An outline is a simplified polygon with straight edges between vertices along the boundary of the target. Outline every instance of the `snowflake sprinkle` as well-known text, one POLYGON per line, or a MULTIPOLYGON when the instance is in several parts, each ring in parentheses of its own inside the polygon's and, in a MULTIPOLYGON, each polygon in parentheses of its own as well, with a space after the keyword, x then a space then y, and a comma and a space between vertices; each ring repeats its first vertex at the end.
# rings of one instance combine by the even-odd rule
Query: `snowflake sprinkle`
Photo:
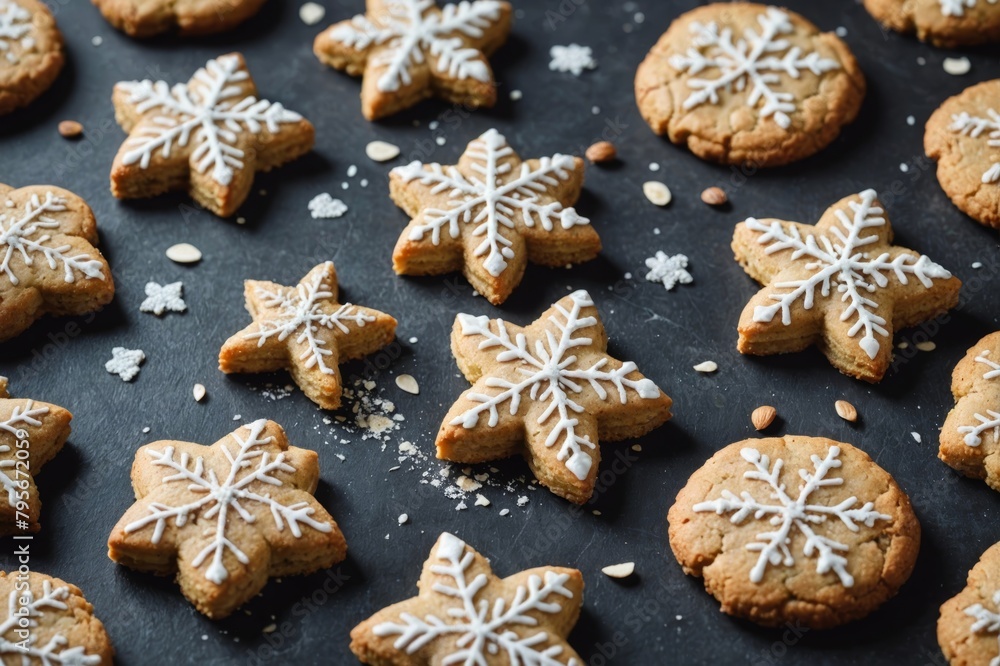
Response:
POLYGON ((597 63, 593 57, 591 48, 573 43, 566 46, 555 45, 550 48, 550 57, 549 70, 563 72, 569 72, 576 76, 580 76, 584 70, 591 70, 597 68, 597 63))
POLYGON ((145 287, 146 298, 140 305, 140 311, 157 315, 161 315, 165 312, 186 312, 186 304, 183 299, 182 294, 183 285, 180 281, 160 286, 157 282, 148 282, 145 287))
POLYGON ((140 365, 145 359, 145 355, 143 351, 138 349, 129 349, 122 347, 115 347, 112 351, 114 357, 106 362, 105 368, 109 373, 118 375, 124 381, 128 382, 135 378, 140 372, 140 365))
POLYGON ((645 277, 648 281, 662 283, 666 290, 672 290, 676 284, 690 284, 694 279, 686 269, 689 261, 688 257, 682 254, 667 256, 663 251, 657 251, 654 257, 647 258, 644 263, 649 270, 645 277))
POLYGON ((752 448, 743 448, 740 455, 753 469, 744 473, 743 478, 760 482, 767 488, 772 504, 757 500, 751 492, 745 490, 738 496, 726 489, 721 490, 721 499, 696 503, 692 509, 696 512, 732 513, 731 522, 738 525, 751 518, 756 521, 766 521, 775 529, 757 534, 754 542, 747 544, 746 550, 761 553, 749 576, 752 582, 759 584, 768 565, 794 566, 795 560, 789 546, 792 532, 796 530, 806 539, 801 551, 804 557, 816 556, 816 573, 823 574, 833 571, 845 587, 853 587, 854 577, 846 570, 848 546, 815 531, 830 518, 836 519, 853 532, 859 531, 859 523, 872 528, 876 521, 891 521, 891 516, 876 512, 872 501, 857 509, 858 498, 851 496, 831 506, 809 503, 810 497, 817 489, 843 485, 843 478, 829 478, 829 474, 843 464, 839 459, 840 447, 830 446, 824 459, 812 454, 813 470, 799 469, 798 476, 802 480, 797 497, 790 496, 781 478, 784 461, 778 458, 772 466, 769 457, 752 448))

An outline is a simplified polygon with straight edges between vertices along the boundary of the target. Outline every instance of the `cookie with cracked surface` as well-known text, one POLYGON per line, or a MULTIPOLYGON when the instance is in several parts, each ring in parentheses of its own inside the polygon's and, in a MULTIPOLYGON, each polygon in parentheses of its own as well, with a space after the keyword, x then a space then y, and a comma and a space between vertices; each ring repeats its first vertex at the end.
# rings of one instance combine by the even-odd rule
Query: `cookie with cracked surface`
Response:
POLYGON ((715 3, 689 11, 675 20, 639 66, 635 80, 635 93, 639 110, 653 131, 689 148, 700 159, 727 164, 749 164, 759 167, 787 164, 818 152, 836 139, 842 127, 855 119, 867 89, 864 77, 847 44, 831 33, 823 33, 805 18, 791 11, 754 3, 715 3))
POLYGON ((62 36, 49 9, 40 0, 0 0, 0 116, 19 108, 28 105, 48 89, 55 81, 65 62, 62 36))
POLYGON ((937 162, 937 176, 942 189, 958 208, 982 224, 996 228, 1000 226, 1000 113, 1000 79, 977 84, 946 100, 931 116, 926 124, 924 144, 926 154, 937 162))
POLYGON ((949 664, 956 666, 989 666, 1000 661, 1000 542, 986 550, 968 575, 966 587, 942 605, 937 625, 937 636, 939 645, 949 664))
POLYGON ((884 27, 907 34, 915 33, 919 39, 935 46, 948 48, 981 44, 1000 40, 1000 4, 995 0, 864 0, 864 7, 884 27))
POLYGON ((255 15, 267 0, 92 0, 106 20, 114 27, 133 37, 143 38, 174 30, 185 36, 205 35, 227 31, 255 15))
POLYGON ((864 617, 894 595, 913 571, 920 543, 920 526, 907 497, 892 478, 864 452, 851 445, 819 437, 787 436, 778 438, 750 439, 734 443, 719 451, 691 476, 668 513, 669 540, 673 553, 687 574, 703 578, 706 590, 720 602, 722 611, 768 627, 793 621, 815 629, 829 628, 864 617))

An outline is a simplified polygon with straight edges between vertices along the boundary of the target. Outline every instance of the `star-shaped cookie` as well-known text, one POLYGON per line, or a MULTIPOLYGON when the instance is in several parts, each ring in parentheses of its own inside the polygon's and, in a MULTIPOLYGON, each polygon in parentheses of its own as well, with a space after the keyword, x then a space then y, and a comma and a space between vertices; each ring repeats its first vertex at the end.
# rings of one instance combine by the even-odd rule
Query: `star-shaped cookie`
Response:
POLYGON ((211 60, 198 70, 188 83, 171 86, 163 81, 146 80, 117 83, 113 95, 116 119, 129 136, 116 154, 111 173, 111 192, 119 199, 151 197, 172 190, 186 190, 201 205, 223 218, 232 215, 247 198, 256 172, 271 170, 310 151, 314 141, 314 129, 311 123, 280 104, 257 98, 257 91, 242 55, 233 53, 211 60))
POLYGON ((226 31, 255 15, 266 0, 92 0, 109 23, 132 37, 144 38, 176 29, 182 36, 203 35, 226 31))
POLYGON ((30 186, 16 189, 0 183, 0 342, 17 336, 43 315, 74 316, 98 310, 112 300, 115 291, 113 279, 107 262, 96 247, 98 241, 97 226, 92 210, 80 197, 66 190, 51 186, 30 186))
POLYGON ((261 590, 269 577, 311 573, 344 560, 347 547, 338 525, 313 496, 319 480, 318 455, 313 451, 290 446, 282 428, 276 423, 262 419, 242 427, 210 446, 178 441, 157 441, 137 450, 131 478, 137 500, 117 523, 108 540, 109 558, 123 565, 158 574, 176 573, 182 592, 201 612, 215 620, 227 616, 261 590))
POLYGON ((584 583, 580 571, 558 567, 544 567, 527 570, 502 579, 494 574, 488 560, 453 534, 443 533, 438 539, 418 581, 418 596, 383 609, 353 629, 351 649, 363 663, 381 666, 429 666, 433 664, 469 664, 484 665, 517 664, 541 666, 582 666, 583 662, 566 640, 580 613, 584 583))
POLYGON ((601 240, 588 221, 570 206, 578 200, 584 177, 584 164, 580 158, 561 154, 522 161, 499 132, 492 128, 468 144, 457 165, 423 164, 417 161, 390 171, 390 196, 412 219, 395 246, 392 263, 396 274, 431 275, 461 270, 475 289, 495 305, 502 304, 521 280, 528 262, 560 267, 593 259, 601 250, 601 240))
POLYGON ((376 310, 338 301, 338 281, 334 264, 328 261, 316 266, 295 286, 285 286, 269 282, 249 280, 245 282, 246 306, 254 322, 227 340, 220 351, 218 368, 225 373, 260 373, 287 369, 294 380, 308 397, 325 410, 339 408, 342 388, 339 364, 365 356, 390 343, 395 336, 396 320, 389 315, 376 310))
POLYGON ((318 35, 314 43, 314 54, 325 64, 353 75, 363 75, 361 96, 363 117, 372 120, 393 114, 433 95, 466 107, 492 107, 496 100, 496 86, 487 57, 503 44, 511 28, 512 9, 509 3, 496 0, 464 1, 438 8, 433 0, 367 0, 367 13, 339 22, 318 35))
POLYGON ((872 383, 881 380, 891 363, 893 331, 931 319, 956 305, 961 282, 929 258, 892 244, 892 230, 873 189, 845 198, 828 208, 816 226, 778 220, 749 218, 736 226, 732 246, 737 260, 751 277, 765 285, 750 301, 740 316, 738 349, 743 354, 765 355, 800 351, 815 343, 840 372, 872 383))
POLYGON ((941 428, 939 458, 950 466, 968 476, 985 480, 990 487, 1000 490, 1000 387, 1000 331, 986 336, 970 349, 954 369, 952 381, 952 390, 956 403, 941 428))
POLYGON ((484 462, 522 453, 538 480, 556 494, 581 505, 593 495, 600 459, 598 438, 615 441, 644 435, 670 419, 671 399, 639 372, 634 362, 622 362, 607 354, 607 336, 597 310, 586 291, 577 291, 557 302, 536 321, 524 328, 484 316, 458 314, 452 332, 452 349, 460 370, 473 385, 455 402, 444 419, 436 439, 438 458, 465 463, 484 462))
POLYGON ((70 433, 71 413, 61 407, 28 399, 11 399, 7 390, 7 378, 0 376, 0 536, 29 532, 38 532, 41 503, 34 477, 61 449, 70 433), (27 450, 26 461, 18 452, 27 450))

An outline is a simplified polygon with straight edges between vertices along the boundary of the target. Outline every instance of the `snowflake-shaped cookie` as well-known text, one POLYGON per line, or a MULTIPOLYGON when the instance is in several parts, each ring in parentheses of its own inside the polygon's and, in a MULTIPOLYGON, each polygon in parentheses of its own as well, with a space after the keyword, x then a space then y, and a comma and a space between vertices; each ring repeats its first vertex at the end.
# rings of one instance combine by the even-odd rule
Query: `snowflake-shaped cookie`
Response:
POLYGON ((224 617, 262 590, 268 576, 308 573, 342 560, 347 550, 337 524, 313 496, 319 477, 318 457, 315 452, 290 446, 280 425, 262 419, 242 427, 210 446, 178 441, 158 441, 138 449, 132 478, 137 500, 117 524, 109 539, 109 556, 117 562, 139 569, 162 573, 179 570, 178 580, 184 593, 201 612, 213 618, 224 617))
POLYGON ((183 285, 180 281, 163 285, 153 282, 148 282, 145 287, 146 297, 139 307, 140 311, 154 314, 159 316, 167 312, 186 312, 186 304, 182 298, 183 285))
POLYGON ((487 57, 504 42, 510 30, 512 9, 509 3, 497 0, 466 0, 437 9, 434 0, 367 0, 367 13, 333 25, 318 36, 314 44, 314 53, 325 64, 353 75, 364 75, 361 95, 363 115, 371 121, 404 109, 433 94, 453 103, 469 107, 492 106, 496 99, 496 88, 487 57))
POLYGON ((772 219, 760 220, 751 217, 737 226, 732 244, 737 258, 752 278, 766 285, 747 305, 739 321, 739 351, 749 354, 769 354, 796 351, 817 342, 834 366, 846 374, 872 382, 880 380, 888 369, 892 351, 892 333, 895 328, 911 326, 940 314, 956 304, 960 281, 927 257, 891 244, 892 231, 873 190, 868 190, 846 198, 829 208, 816 226, 772 219))
POLYGON ((429 666, 433 664, 479 666, 497 663, 527 666, 583 666, 583 661, 565 639, 579 616, 582 603, 583 579, 578 570, 553 567, 530 569, 502 579, 493 574, 489 561, 460 539, 448 533, 442 533, 425 565, 419 583, 419 596, 383 609, 351 631, 351 650, 365 663, 429 666))
POLYGON ((389 315, 376 310, 338 301, 338 284, 336 271, 332 261, 315 266, 294 288, 261 281, 245 281, 246 308, 254 319, 252 324, 229 338, 220 350, 219 367, 224 373, 259 373, 287 369, 305 394, 324 409, 339 408, 342 387, 339 364, 368 355, 389 343, 395 335, 396 320, 389 315))
POLYGON ((657 251, 654 257, 646 258, 645 263, 646 267, 650 269, 646 274, 645 279, 652 282, 660 282, 667 291, 671 290, 678 284, 690 284, 694 279, 687 270, 689 260, 686 255, 680 254, 669 256, 661 251, 657 251))
POLYGON ((458 314, 452 333, 452 346, 459 367, 473 386, 457 400, 446 416, 436 439, 438 458, 460 462, 485 462, 523 451, 539 481, 557 494, 580 504, 592 496, 600 459, 598 432, 609 441, 641 436, 669 420, 671 400, 631 362, 622 362, 607 355, 607 336, 597 310, 586 291, 577 291, 557 302, 534 323, 524 328, 484 316, 458 314))
POLYGON ((267 171, 310 151, 315 131, 309 122, 280 104, 257 98, 255 85, 248 72, 242 55, 234 53, 211 60, 195 74, 189 83, 170 86, 165 82, 145 80, 119 83, 115 87, 113 98, 118 122, 129 135, 116 156, 111 173, 112 193, 119 198, 149 197, 173 189, 187 189, 195 200, 218 215, 225 217, 233 214, 247 198, 256 171, 267 171))
POLYGON ((600 239, 587 220, 572 208, 582 188, 584 167, 582 159, 561 154, 522 161, 499 132, 492 128, 469 144, 456 166, 415 162, 393 169, 389 176, 392 198, 413 218, 397 242, 393 256, 394 270, 399 274, 422 275, 451 272, 461 267, 473 287, 495 305, 501 304, 521 280, 528 261, 554 267, 590 260, 601 250, 600 239))
POLYGON ((60 407, 27 399, 13 399, 8 395, 6 378, 0 377, 0 536, 38 531, 41 502, 33 477, 60 451, 70 432, 71 413, 60 407), (24 450, 28 452, 28 460, 18 453, 24 450))
POLYGON ((197 36, 217 33, 231 29, 256 14, 266 0, 200 0, 196 2, 179 2, 175 0, 92 0, 109 23, 132 37, 143 38, 174 30, 185 36, 197 36))
POLYGON ((99 309, 114 297, 114 285, 108 264, 97 248, 97 227, 92 211, 83 200, 71 192, 50 186, 34 186, 16 189, 0 184, 0 342, 21 333, 46 313, 63 316, 84 314, 99 309))
POLYGON ((84 598, 80 589, 61 580, 34 572, 24 574, 0 572, 0 596, 7 599, 6 614, 0 617, 0 661, 5 664, 52 666, 111 666, 114 652, 103 625, 93 614, 93 607, 84 598))

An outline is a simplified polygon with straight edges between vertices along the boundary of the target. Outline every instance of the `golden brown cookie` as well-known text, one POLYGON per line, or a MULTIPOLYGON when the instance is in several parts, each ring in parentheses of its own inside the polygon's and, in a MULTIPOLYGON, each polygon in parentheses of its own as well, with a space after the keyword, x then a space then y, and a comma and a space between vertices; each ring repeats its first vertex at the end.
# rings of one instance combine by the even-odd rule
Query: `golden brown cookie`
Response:
POLYGON ((526 570, 502 579, 494 574, 489 561, 453 534, 443 533, 437 541, 418 582, 419 595, 383 609, 353 629, 350 648, 362 662, 374 666, 428 666, 440 664, 470 664, 497 666, 504 664, 583 666, 583 662, 566 640, 578 618, 583 600, 584 581, 579 570, 558 567, 545 567, 526 570))
POLYGON ((909 500, 894 480, 864 452, 848 444, 817 437, 787 436, 779 438, 749 439, 726 446, 690 477, 668 513, 670 547, 686 574, 704 578, 705 589, 721 603, 721 611, 770 627, 792 622, 816 629, 830 628, 865 616, 893 596, 908 578, 917 558, 921 530, 909 500))
POLYGON ((926 125, 924 140, 926 154, 938 162, 937 176, 942 188, 956 206, 975 220, 992 227, 1000 227, 1000 113, 1000 80, 992 80, 972 86, 945 101, 932 115, 926 125))
POLYGON ((70 434, 71 413, 61 407, 28 399, 11 399, 7 389, 7 379, 0 376, 0 536, 30 532, 38 532, 41 503, 34 477, 61 449, 70 434))
POLYGON ((98 241, 97 226, 92 210, 80 197, 64 189, 45 185, 14 188, 0 183, 0 342, 17 336, 43 315, 69 316, 80 315, 98 310, 111 301, 115 291, 112 275, 107 262, 96 247, 98 241))
POLYGON ((937 625, 937 636, 939 644, 950 665, 957 666, 997 666, 1000 662, 1000 574, 1000 544, 995 544, 986 551, 969 573, 966 587, 942 605, 937 625))
POLYGON ((287 369, 306 396, 324 409, 337 409, 340 405, 342 386, 339 364, 365 356, 393 341, 397 322, 392 316, 376 310, 338 301, 338 282, 334 264, 328 261, 315 267, 294 287, 267 282, 249 280, 245 282, 246 307, 254 322, 225 341, 219 355, 219 369, 226 373, 260 373, 287 369))
POLYGON ((1000 371, 1000 331, 986 336, 971 348, 954 369, 952 381, 952 390, 956 403, 941 428, 939 458, 950 466, 969 477, 983 479, 992 488, 1000 490, 1000 371))
POLYGON ((137 500, 113 529, 108 541, 109 557, 121 565, 162 575, 175 573, 183 593, 200 612, 216 620, 225 617, 259 593, 270 577, 304 574, 334 565, 346 558, 346 544, 338 525, 313 496, 319 480, 318 455, 314 451, 291 446, 279 424, 262 419, 241 427, 209 447, 182 441, 157 441, 137 450, 131 476, 137 500))
POLYGON ((865 78, 847 45, 832 33, 822 33, 805 18, 788 10, 757 4, 740 2, 710 4, 687 12, 674 21, 636 71, 635 95, 642 116, 656 134, 665 135, 674 143, 685 145, 701 159, 728 164, 749 164, 756 167, 782 165, 810 156, 828 145, 857 114, 865 94, 865 78))
POLYGON ((111 192, 120 199, 150 197, 172 190, 186 190, 201 205, 222 217, 231 216, 247 198, 256 172, 266 172, 311 151, 314 141, 314 128, 310 122, 279 104, 256 98, 257 90, 241 54, 233 53, 209 61, 188 83, 169 86, 166 82, 145 80, 119 83, 114 87, 113 100, 117 122, 130 135, 116 154, 111 173, 111 192))
POLYGON ((954 47, 980 44, 1000 40, 1000 4, 995 0, 864 0, 864 5, 870 14, 885 27, 904 33, 915 33, 919 39, 940 47, 954 47))
POLYGON ((6 614, 0 622, 0 662, 6 665, 79 666, 112 666, 114 651, 103 624, 94 615, 94 608, 84 597, 80 589, 59 579, 35 572, 0 572, 0 597, 5 599, 6 614))
POLYGON ((111 25, 133 37, 143 38, 176 29, 182 35, 203 35, 227 31, 255 15, 266 0, 91 0, 111 25))
POLYGON ((499 132, 492 128, 470 143, 456 165, 424 164, 417 161, 390 171, 390 190, 393 201, 412 218, 397 242, 392 258, 396 274, 433 275, 461 270, 475 289, 495 305, 502 304, 521 280, 528 262, 560 267, 593 259, 601 250, 601 240, 588 221, 571 207, 580 195, 585 171, 582 159, 562 154, 522 161, 499 132))
POLYGON ((523 454, 537 479, 556 494, 576 503, 584 503, 593 495, 600 459, 599 439, 614 441, 642 436, 670 419, 671 399, 639 372, 635 363, 619 361, 607 354, 607 334, 588 292, 580 290, 562 298, 533 323, 523 328, 496 318, 458 314, 453 328, 451 346, 459 368, 473 386, 462 394, 446 415, 436 438, 437 458, 465 463, 477 463, 523 454))
POLYGON ((957 304, 960 281, 928 258, 892 244, 892 230, 873 189, 845 198, 828 208, 816 226, 778 220, 749 218, 736 226, 732 247, 737 260, 751 277, 765 285, 750 301, 740 316, 738 349, 743 354, 764 355, 795 352, 816 344, 838 370, 848 375, 871 382, 880 381, 891 364, 893 332, 940 315, 957 304))
POLYGON ((0 0, 0 115, 4 115, 33 101, 50 87, 62 69, 65 62, 62 38, 51 13, 44 3, 37 0, 0 0))
POLYGON ((314 54, 326 65, 355 76, 363 75, 361 97, 363 117, 373 120, 393 114, 433 95, 455 104, 473 108, 494 106, 496 99, 496 85, 487 58, 505 42, 511 28, 512 8, 508 2, 493 0, 464 1, 438 8, 433 0, 367 0, 367 13, 339 22, 318 35, 314 43, 314 54))

